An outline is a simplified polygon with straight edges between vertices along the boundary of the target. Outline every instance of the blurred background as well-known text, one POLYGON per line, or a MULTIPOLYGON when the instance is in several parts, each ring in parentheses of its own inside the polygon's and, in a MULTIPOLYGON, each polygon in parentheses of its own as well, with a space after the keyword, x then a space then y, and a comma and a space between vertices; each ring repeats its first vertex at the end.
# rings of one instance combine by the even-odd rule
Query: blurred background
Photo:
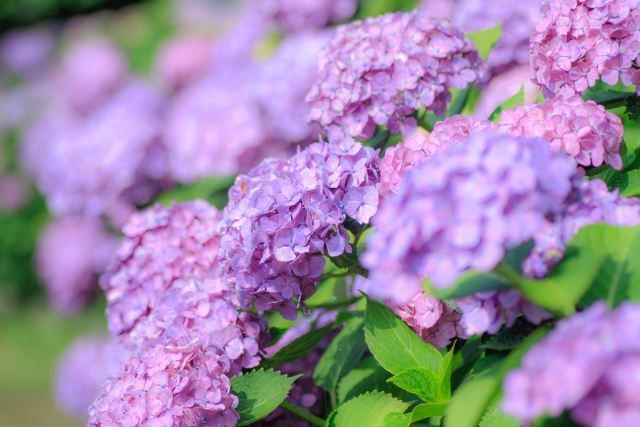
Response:
POLYGON ((494 27, 500 20, 509 36, 500 41, 489 59, 491 71, 472 93, 476 117, 485 118, 504 100, 517 93, 523 83, 529 103, 539 96, 528 80, 528 36, 538 17, 541 0, 519 2, 516 9, 511 0, 473 0, 0 0, 0 427, 84 426, 87 407, 98 394, 100 385, 123 355, 109 339, 104 312, 106 305, 98 280, 118 247, 121 228, 131 213, 154 204, 203 198, 222 209, 227 201, 226 193, 237 173, 246 171, 268 156, 288 155, 319 137, 320 129, 305 122, 305 97, 315 79, 317 53, 330 39, 337 25, 387 12, 419 9, 429 15, 448 18, 465 31, 494 27))

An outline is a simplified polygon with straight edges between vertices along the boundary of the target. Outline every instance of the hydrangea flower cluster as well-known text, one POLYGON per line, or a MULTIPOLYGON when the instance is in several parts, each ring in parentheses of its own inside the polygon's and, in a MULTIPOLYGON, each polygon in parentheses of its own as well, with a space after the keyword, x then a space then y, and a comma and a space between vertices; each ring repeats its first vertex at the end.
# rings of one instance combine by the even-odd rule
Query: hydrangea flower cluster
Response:
POLYGON ((481 292, 461 298, 452 300, 462 314, 460 325, 468 336, 485 333, 496 334, 504 325, 509 329, 521 313, 531 323, 538 325, 544 320, 551 318, 552 314, 525 299, 518 290, 504 290, 502 291, 489 291, 481 292))
POLYGON ((342 224, 348 215, 360 224, 368 223, 378 207, 378 190, 377 154, 371 147, 365 147, 350 138, 328 142, 314 143, 290 159, 268 159, 245 175, 240 175, 229 192, 229 205, 225 208, 220 230, 222 237, 220 257, 222 279, 238 292, 241 306, 247 310, 255 300, 255 307, 259 312, 279 310, 286 319, 296 319, 298 309, 291 299, 296 298, 299 304, 313 293, 325 266, 324 254, 334 258, 351 250, 348 234, 342 224))
POLYGON ((437 123, 431 133, 417 133, 411 136, 407 137, 405 141, 387 149, 384 156, 380 161, 379 167, 380 171, 380 195, 385 198, 400 191, 406 173, 415 167, 426 158, 451 146, 466 140, 471 133, 489 129, 495 129, 495 125, 487 120, 478 120, 467 116, 455 115, 437 123))
POLYGON ((582 312, 559 321, 552 332, 531 348, 524 356, 520 367, 507 375, 504 384, 505 398, 501 409, 527 423, 544 414, 555 417, 568 410, 575 421, 587 427, 634 426, 640 416, 640 400, 637 393, 640 382, 638 371, 640 356, 640 346, 636 338, 640 332, 640 306, 624 303, 613 311, 609 311, 604 302, 598 302, 582 312))
POLYGON ((281 140, 285 143, 312 142, 323 131, 318 124, 310 126, 304 122, 308 108, 304 98, 314 82, 314 75, 317 65, 317 57, 322 48, 330 40, 332 33, 329 29, 323 32, 294 34, 286 38, 265 64, 261 66, 254 89, 262 114, 262 118, 269 132, 276 140, 281 140))
POLYGON ((532 251, 523 264, 523 271, 526 276, 538 278, 544 277, 548 272, 561 258, 567 245, 571 239, 582 227, 597 223, 605 223, 617 226, 632 226, 640 224, 640 199, 634 198, 624 198, 619 195, 618 190, 610 192, 604 182, 598 179, 586 181, 581 179, 574 179, 573 191, 563 212, 556 220, 545 227, 535 236, 535 244, 532 251))
POLYGON ((31 77, 39 73, 45 69, 51 59, 55 44, 52 33, 48 29, 42 28, 29 30, 15 30, 3 36, 0 40, 0 63, 8 70, 16 74, 27 77, 31 77))
POLYGON ((84 220, 78 220, 70 218, 52 220, 40 234, 36 254, 36 268, 48 292, 51 305, 60 313, 64 315, 69 315, 79 312, 95 294, 98 288, 98 275, 104 270, 117 247, 117 238, 106 233, 100 221, 84 220))
POLYGON ((422 278, 428 277, 435 286, 446 287, 455 281, 458 276, 468 270, 489 271, 499 263, 507 250, 533 237, 546 222, 547 215, 561 212, 563 204, 571 189, 571 178, 575 170, 575 163, 563 153, 554 152, 545 140, 529 139, 496 132, 473 133, 464 144, 459 144, 428 158, 405 176, 405 181, 397 196, 387 200, 373 222, 376 228, 368 240, 368 248, 362 257, 363 264, 373 270, 370 276, 382 297, 390 298, 399 303, 406 302, 420 291, 422 278))
POLYGON ((336 23, 349 18, 355 14, 358 4, 358 0, 306 0, 302 1, 294 0, 258 0, 253 2, 264 14, 275 22, 283 29, 290 32, 296 32, 310 29, 311 28, 323 28, 332 23, 336 23))
POLYGON ((410 115, 423 106, 442 116, 451 97, 449 87, 461 89, 481 77, 486 66, 480 58, 472 42, 466 39, 460 30, 446 22, 427 17, 415 12, 388 14, 339 27, 334 38, 322 51, 319 60, 316 81, 306 98, 310 108, 308 119, 319 123, 329 129, 329 138, 346 135, 367 139, 372 136, 376 125, 386 124, 391 132, 412 135, 417 125, 416 119, 410 115))
POLYGON ((420 291, 410 302, 403 304, 396 304, 390 300, 386 301, 387 306, 419 336, 426 342, 438 348, 443 348, 449 345, 454 337, 465 339, 470 337, 464 329, 461 323, 461 315, 447 304, 432 295, 426 295, 424 291, 420 291))
POLYGON ((164 45, 158 55, 156 63, 156 71, 162 81, 168 84, 172 89, 177 90, 205 75, 211 69, 214 58, 214 48, 213 43, 205 38, 190 36, 182 36, 171 40, 164 45))
POLYGON ((137 82, 132 82, 121 89, 88 116, 82 117, 63 111, 51 112, 33 124, 22 142, 22 161, 35 178, 39 189, 46 196, 49 209, 58 216, 72 215, 93 218, 105 216, 120 226, 134 210, 134 205, 147 202, 158 190, 166 187, 169 182, 164 148, 159 141, 159 99, 145 86, 137 82))
POLYGON ((111 337, 99 335, 91 335, 79 338, 63 353, 58 361, 54 381, 54 397, 58 407, 70 416, 86 421, 87 417, 87 410, 101 391, 108 378, 117 375, 120 370, 120 364, 127 361, 130 356, 129 352, 119 343, 111 337))
MULTIPOLYGON (((230 175, 246 169, 254 158, 252 154, 262 144, 267 145, 265 138, 266 131, 260 119, 260 110, 242 84, 233 78, 229 80, 215 76, 211 76, 186 87, 174 99, 167 113, 164 135, 168 148, 170 170, 178 181, 190 183, 200 178, 211 175, 230 175)), ((252 72, 243 78, 255 78, 252 72)))
POLYGON ((223 355, 219 356, 215 347, 186 346, 180 343, 170 343, 149 349, 140 355, 131 357, 118 376, 111 377, 104 386, 103 392, 89 409, 88 427, 137 426, 162 427, 187 426, 210 427, 235 427, 239 417, 235 409, 238 404, 238 398, 230 393, 230 380, 225 374, 230 361, 223 355))
POLYGON ((502 112, 498 124, 499 129, 511 132, 512 134, 543 138, 549 141, 554 149, 563 151, 575 158, 578 163, 583 166, 599 166, 605 163, 618 170, 622 168, 622 159, 620 155, 620 149, 624 130, 620 118, 592 101, 583 101, 580 96, 576 95, 565 99, 552 99, 541 104, 525 105, 517 105, 514 110, 507 110, 502 112))
POLYGON ((637 59, 640 48, 638 23, 640 12, 637 1, 587 0, 548 0, 542 6, 542 18, 531 35, 531 79, 543 88, 546 97, 566 97, 583 93, 599 79, 609 85, 616 85, 619 80, 626 86, 639 84, 640 76, 634 63, 637 59))
POLYGON ((115 335, 122 335, 125 343, 132 348, 143 348, 171 340, 180 340, 221 347, 234 364, 234 374, 242 367, 254 367, 260 362, 259 351, 265 344, 266 320, 249 313, 238 313, 233 296, 218 277, 219 268, 217 257, 220 246, 220 236, 217 231, 221 215, 214 207, 201 200, 174 205, 167 209, 157 205, 143 212, 134 214, 124 227, 125 239, 118 251, 115 259, 100 281, 108 300, 107 315, 111 332, 115 335))

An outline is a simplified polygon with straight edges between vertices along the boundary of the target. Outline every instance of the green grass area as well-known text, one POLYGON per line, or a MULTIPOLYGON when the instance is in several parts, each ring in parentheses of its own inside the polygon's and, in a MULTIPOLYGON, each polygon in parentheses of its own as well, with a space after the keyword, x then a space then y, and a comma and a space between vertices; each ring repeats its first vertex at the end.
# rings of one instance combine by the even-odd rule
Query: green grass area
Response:
POLYGON ((75 317, 61 318, 44 307, 32 307, 27 310, 0 315, 0 427, 80 427, 85 425, 84 421, 71 419, 59 411, 55 405, 52 394, 52 378, 57 359, 64 349, 76 338, 84 334, 106 330, 106 321, 102 308, 97 306, 89 311, 75 317))

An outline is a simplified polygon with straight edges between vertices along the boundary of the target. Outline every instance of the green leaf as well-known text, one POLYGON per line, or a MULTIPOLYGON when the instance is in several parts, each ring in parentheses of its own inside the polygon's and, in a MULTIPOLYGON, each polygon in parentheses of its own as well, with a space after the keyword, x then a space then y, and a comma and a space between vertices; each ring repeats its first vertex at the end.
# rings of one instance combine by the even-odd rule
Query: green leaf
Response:
POLYGON ((628 115, 629 119, 637 123, 640 123, 640 98, 636 95, 632 95, 627 98, 626 103, 626 109, 625 113, 628 115))
POLYGON ((385 417, 381 427, 408 427, 411 422, 411 413, 405 414, 394 412, 389 414, 385 417))
POLYGON ((327 423, 327 427, 382 427, 386 416, 392 413, 403 413, 408 408, 408 404, 397 399, 388 394, 375 392, 362 395, 347 402, 336 409, 335 414, 330 417, 327 423))
POLYGON ((616 181, 616 187, 620 189, 620 195, 624 197, 631 197, 640 195, 640 170, 634 170, 623 174, 618 177, 616 181))
POLYGON ((533 425, 536 427, 582 427, 573 421, 570 417, 566 411, 563 414, 556 418, 551 418, 544 416, 534 421, 533 425))
POLYGON ((390 373, 381 367, 374 357, 368 357, 361 362, 357 368, 353 369, 340 380, 337 390, 337 398, 339 405, 353 398, 370 391, 378 391, 390 393, 394 386, 386 381, 391 377, 390 373))
POLYGON ((459 298, 479 292, 490 290, 505 289, 509 288, 513 286, 506 278, 495 272, 480 273, 474 271, 470 271, 460 276, 453 285, 447 288, 438 288, 431 285, 429 279, 423 280, 423 287, 426 293, 431 294, 440 299, 446 299, 459 298))
POLYGON ((490 52, 503 34, 501 28, 502 22, 498 22, 495 27, 487 29, 480 30, 466 34, 466 38, 472 41, 475 45, 482 59, 487 60, 490 52))
POLYGON ((504 351, 505 350, 510 350, 518 346, 531 332, 538 327, 528 322, 522 316, 517 318, 513 326, 509 328, 501 328, 496 334, 489 337, 487 341, 483 345, 483 347, 488 349, 504 351))
POLYGON ((266 370, 277 366, 296 361, 306 356, 309 352, 315 348, 318 344, 335 326, 333 323, 324 327, 310 331, 310 332, 296 339, 281 349, 270 358, 264 360, 262 365, 266 370))
POLYGON ((276 344, 283 336, 286 332, 288 330, 287 328, 277 327, 270 327, 268 331, 270 338, 269 346, 276 344))
POLYGON ((507 251, 507 252, 503 260, 508 265, 517 272, 520 273, 522 268, 522 264, 529 255, 534 246, 534 240, 530 238, 530 240, 515 247, 507 251))
POLYGON ((170 205, 172 201, 179 202, 183 202, 196 199, 200 199, 209 200, 218 193, 225 192, 233 185, 236 176, 211 176, 188 185, 182 185, 170 191, 164 193, 158 196, 155 202, 159 202, 166 206, 170 205))
POLYGON ((516 419, 501 412, 499 408, 499 402, 495 402, 495 403, 491 405, 483 417, 480 423, 480 427, 520 427, 521 423, 516 419))
POLYGON ((231 392, 238 397, 239 403, 236 409, 240 417, 237 426, 245 426, 263 418, 272 412, 287 396, 294 381, 302 375, 290 377, 271 370, 267 371, 260 369, 231 379, 231 392))
POLYGON ((416 406, 413 410, 411 414, 411 423, 413 423, 430 417, 444 415, 447 406, 449 402, 443 403, 427 403, 416 406))
POLYGON ((573 248, 569 247, 565 252, 563 259, 557 264, 548 277, 542 280, 522 280, 519 287, 524 296, 536 305, 567 317, 575 312, 575 307, 599 274, 599 271, 605 260, 606 256, 591 250, 573 248))
POLYGON ((520 88, 519 92, 514 95, 506 100, 493 111, 489 117, 489 120, 495 123, 499 120, 501 112, 505 110, 513 110, 518 105, 524 105, 524 85, 520 88))
POLYGON ((590 89, 582 96, 585 101, 592 100, 598 104, 602 105, 606 108, 614 108, 619 107, 625 105, 627 98, 634 94, 627 92, 621 92, 613 90, 596 90, 590 89))
POLYGON ((454 346, 452 346, 450 350, 445 355, 442 361, 439 371, 439 375, 441 382, 438 392, 439 400, 442 401, 447 401, 451 399, 451 377, 453 366, 453 360, 454 346))
POLYGON ((610 307, 614 307, 624 300, 629 300, 635 302, 640 301, 640 264, 637 259, 640 252, 640 226, 630 227, 620 227, 604 224, 595 224, 581 229, 570 242, 568 248, 576 248, 590 250, 604 257, 602 265, 588 290, 580 302, 580 306, 586 306, 600 299, 606 300, 610 307))
POLYGON ((438 372, 443 357, 438 350, 423 341, 387 307, 373 300, 368 300, 364 318, 365 332, 365 338, 371 352, 383 368, 396 375, 410 368, 425 368, 433 372, 438 372))
POLYGON ((502 380, 508 371, 518 366, 521 358, 528 348, 537 342, 549 331, 550 327, 542 326, 527 337, 519 347, 511 352, 503 361, 482 374, 465 382, 457 389, 452 402, 447 406, 444 419, 444 427, 477 427, 490 405, 496 401, 500 394, 500 388, 502 380))
POLYGON ((394 376, 388 380, 400 388, 405 390, 420 397, 423 401, 436 403, 441 401, 439 390, 441 386, 442 380, 437 374, 424 368, 410 368, 394 376))
POLYGON ((317 364, 312 377, 316 385, 324 389, 330 394, 332 406, 335 408, 337 403, 336 394, 336 388, 339 380, 358 364, 366 348, 364 337, 362 331, 363 319, 355 318, 351 318, 346 324, 329 346, 320 359, 317 364))

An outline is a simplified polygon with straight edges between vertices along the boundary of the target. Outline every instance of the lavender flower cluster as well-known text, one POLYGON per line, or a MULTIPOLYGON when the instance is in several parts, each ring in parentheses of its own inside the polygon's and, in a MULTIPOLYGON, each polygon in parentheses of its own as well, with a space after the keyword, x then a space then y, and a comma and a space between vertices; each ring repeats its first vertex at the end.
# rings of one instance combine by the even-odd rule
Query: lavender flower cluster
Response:
POLYGON ((638 22, 640 22, 640 12, 636 1, 614 0, 549 0, 542 5, 542 18, 531 35, 531 80, 541 86, 546 97, 569 97, 575 94, 582 94, 600 79, 608 85, 616 85, 619 80, 626 86, 639 84, 640 76, 634 63, 637 59, 640 48, 638 22))
POLYGON ((330 140, 344 135, 367 139, 373 135, 376 125, 386 125, 391 132, 410 135, 416 130, 416 119, 410 115, 423 106, 442 116, 451 97, 450 87, 462 89, 482 76, 485 66, 471 42, 465 38, 461 31, 447 23, 414 12, 388 14, 339 27, 334 38, 322 51, 319 60, 316 81, 306 98, 310 108, 308 119, 319 123, 328 129, 330 140))
POLYGON ((581 97, 576 95, 565 99, 553 99, 540 104, 526 105, 517 105, 514 110, 507 110, 502 112, 498 124, 498 129, 510 132, 515 135, 522 135, 528 137, 539 137, 549 141, 554 149, 564 151, 576 160, 581 166, 593 166, 597 167, 605 163, 618 170, 622 169, 622 159, 620 155, 620 148, 624 131, 620 118, 592 101, 583 101, 581 97))
POLYGON ((362 224, 368 223, 378 208, 378 189, 377 154, 372 148, 363 146, 349 137, 327 143, 321 141, 313 144, 289 160, 268 159, 245 175, 240 175, 229 192, 229 205, 225 208, 220 228, 222 249, 220 253, 221 273, 224 282, 237 292, 242 308, 249 309, 253 303, 259 312, 279 310, 283 317, 294 320, 297 316, 297 307, 293 299, 300 303, 314 293, 325 266, 324 254, 334 258, 352 251, 347 232, 343 225, 347 215, 362 224))
POLYGON ((576 165, 564 154, 553 152, 546 141, 538 139, 528 139, 495 132, 472 134, 465 143, 456 145, 423 161, 419 166, 406 175, 404 183, 397 196, 388 200, 374 219, 373 224, 379 226, 370 237, 368 248, 362 259, 364 264, 374 270, 370 276, 384 297, 394 298, 398 303, 406 301, 418 292, 423 278, 428 276, 435 286, 447 287, 461 274, 471 268, 480 271, 488 271, 494 268, 503 257, 506 250, 533 237, 545 222, 547 215, 561 212, 563 204, 571 189, 571 179, 576 165), (376 269, 384 261, 385 269, 376 269))
POLYGON ((489 129, 495 129, 495 125, 489 121, 479 120, 467 116, 455 115, 436 123, 431 133, 417 133, 406 138, 405 141, 387 149, 384 156, 380 161, 379 167, 380 171, 380 193, 382 197, 387 197, 398 192, 403 185, 405 173, 414 168, 425 159, 436 153, 444 150, 467 139, 471 133, 489 129))
POLYGON ((235 409, 238 404, 238 398, 230 393, 230 382, 226 372, 230 362, 224 355, 220 356, 216 354, 217 348, 190 346, 178 343, 169 342, 163 345, 153 348, 139 356, 132 356, 123 366, 119 375, 111 377, 104 386, 104 390, 89 409, 89 420, 87 426, 94 427, 135 426, 164 427, 180 426, 217 427, 232 427, 236 425, 239 416, 235 409))
POLYGON ((298 32, 314 28, 325 28, 328 24, 335 23, 350 18, 356 11, 358 4, 358 0, 305 0, 301 1, 293 0, 254 0, 255 7, 259 8, 262 13, 271 20, 272 20, 285 30, 291 32, 298 32))
POLYGON ((613 311, 609 311, 604 302, 598 302, 582 312, 558 322, 553 331, 524 355, 521 367, 508 374, 504 382, 505 398, 502 407, 505 412, 527 423, 544 414, 556 418, 566 410, 570 411, 571 418, 582 425, 589 427, 622 426, 634 426, 640 417, 640 403, 637 392, 640 382, 638 371, 640 352, 638 341, 634 339, 640 332, 640 307, 626 302, 613 311))

